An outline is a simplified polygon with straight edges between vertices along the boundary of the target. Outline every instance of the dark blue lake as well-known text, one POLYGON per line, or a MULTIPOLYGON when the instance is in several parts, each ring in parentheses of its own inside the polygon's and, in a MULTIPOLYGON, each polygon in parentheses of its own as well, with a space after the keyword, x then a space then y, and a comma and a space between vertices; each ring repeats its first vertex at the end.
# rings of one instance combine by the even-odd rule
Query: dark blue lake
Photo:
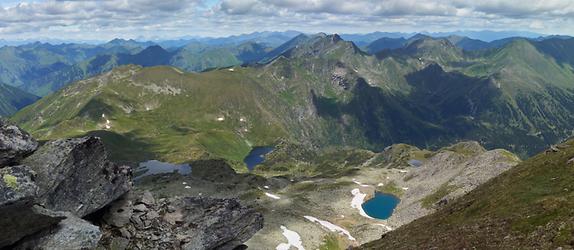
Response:
POLYGON ((388 219, 392 214, 394 210, 399 203, 400 199, 393 195, 382 193, 375 193, 375 197, 369 200, 362 204, 362 207, 366 214, 374 218, 379 219, 388 219))
POLYGON ((247 166, 250 171, 254 169, 254 167, 264 162, 265 160, 265 155, 273 151, 275 147, 256 147, 252 149, 252 151, 244 158, 244 162, 247 166))
POLYGON ((133 179, 139 179, 145 176, 160 174, 169 173, 174 173, 176 172, 183 175, 191 174, 191 166, 188 164, 174 164, 162 162, 155 160, 148 161, 139 163, 139 166, 135 170, 136 173, 141 173, 133 179))

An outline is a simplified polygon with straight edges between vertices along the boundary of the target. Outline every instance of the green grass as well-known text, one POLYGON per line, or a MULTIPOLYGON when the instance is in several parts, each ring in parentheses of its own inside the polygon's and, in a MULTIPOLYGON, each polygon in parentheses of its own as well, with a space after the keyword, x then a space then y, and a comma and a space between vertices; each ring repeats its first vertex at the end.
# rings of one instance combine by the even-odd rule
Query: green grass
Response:
MULTIPOLYGON (((574 164, 567 162, 574 157, 574 139, 558 146, 559 152, 542 153, 521 163, 446 206, 434 214, 431 214, 386 235, 385 239, 368 244, 364 249, 379 249, 383 248, 408 249, 413 246, 425 248, 432 240, 432 246, 444 249, 474 247, 484 249, 553 249, 570 246, 574 240, 573 230, 574 220, 574 164)), ((448 185, 440 190, 449 190, 448 185)), ((441 192, 433 197, 443 196, 441 192)))
POLYGON ((394 195, 398 197, 402 196, 404 192, 404 190, 397 185, 394 181, 390 181, 392 182, 387 183, 381 187, 378 187, 377 190, 379 192, 385 193, 394 195))
POLYGON ((50 139, 88 135, 96 131, 103 131, 107 118, 111 121, 111 129, 102 136, 105 142, 113 148, 113 158, 128 161, 138 161, 144 158, 155 157, 160 160, 175 162, 183 162, 203 158, 223 158, 233 162, 241 162, 249 152, 252 145, 270 145, 284 134, 283 129, 276 115, 264 109, 277 100, 260 98, 265 92, 256 83, 243 80, 241 68, 232 73, 225 70, 208 72, 201 74, 186 74, 169 67, 142 68, 130 66, 113 70, 114 79, 110 81, 109 76, 102 76, 91 79, 82 84, 75 84, 42 100, 36 104, 24 110, 12 119, 41 139, 50 139), (97 84, 102 77, 106 84, 102 86, 97 84), (225 121, 216 121, 221 116, 225 117, 225 121), (39 113, 43 114, 41 119, 36 119, 39 113), (136 72, 132 77, 130 71, 136 72), (247 120, 242 123, 239 118, 247 120))
POLYGON ((344 244, 342 244, 340 239, 338 238, 340 237, 335 234, 330 234, 326 236, 325 235, 323 242, 323 243, 319 248, 319 250, 340 250, 345 249, 344 244))

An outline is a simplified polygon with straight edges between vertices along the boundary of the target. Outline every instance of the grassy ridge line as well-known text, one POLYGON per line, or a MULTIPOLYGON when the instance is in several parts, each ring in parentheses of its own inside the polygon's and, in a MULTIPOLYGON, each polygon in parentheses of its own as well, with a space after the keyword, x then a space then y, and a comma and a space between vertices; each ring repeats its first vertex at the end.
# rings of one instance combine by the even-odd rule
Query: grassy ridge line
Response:
POLYGON ((558 146, 560 151, 543 153, 533 157, 485 184, 436 213, 422 218, 385 235, 382 239, 364 245, 359 249, 410 249, 419 248, 459 249, 474 247, 480 249, 553 249, 561 247, 570 248, 574 240, 574 165, 574 139, 558 146))
MULTIPOLYGON (((83 135, 95 131, 105 131, 106 120, 110 121, 111 130, 99 133, 113 138, 118 144, 116 148, 128 150, 133 146, 137 146, 145 150, 141 154, 143 158, 155 157, 165 161, 181 162, 196 158, 209 157, 222 157, 232 161, 240 162, 249 151, 252 145, 268 145, 284 134, 283 129, 277 122, 273 114, 264 110, 272 100, 265 99, 265 90, 245 78, 241 69, 233 72, 225 70, 208 72, 203 74, 183 74, 170 67, 143 68, 134 66, 130 66, 117 69, 108 74, 77 83, 41 100, 38 104, 24 110, 13 118, 41 139, 51 139, 83 135), (218 121, 219 117, 224 117, 224 121, 218 121)), ((126 158, 121 151, 116 153, 117 157, 126 158)))

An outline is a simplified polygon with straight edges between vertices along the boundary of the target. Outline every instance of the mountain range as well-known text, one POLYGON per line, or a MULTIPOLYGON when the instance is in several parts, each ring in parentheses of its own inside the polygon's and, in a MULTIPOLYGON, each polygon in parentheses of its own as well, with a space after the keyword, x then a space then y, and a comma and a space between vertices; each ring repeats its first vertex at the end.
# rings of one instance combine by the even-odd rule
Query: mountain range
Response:
MULTIPOLYGON (((160 43, 117 39, 100 45, 39 43, 0 47, 0 113, 42 141, 93 136, 99 139, 77 139, 97 142, 104 156, 103 143, 114 161, 145 168, 144 163, 180 163, 193 169, 189 175, 180 172, 144 176, 136 182, 138 192, 146 190, 157 197, 186 196, 236 197, 264 215, 263 232, 245 243, 250 247, 269 248, 282 240, 289 228, 293 234, 301 233, 306 248, 345 249, 351 246, 367 249, 465 248, 510 249, 554 249, 572 245, 574 226, 572 208, 574 152, 574 128, 574 38, 559 36, 505 37, 488 41, 450 34, 428 34, 376 33, 361 35, 314 34, 262 32, 223 39, 191 38, 160 43), (377 220, 364 214, 364 201, 381 194, 393 195, 399 202, 386 220, 377 220), (273 148, 260 165, 250 167, 244 160, 260 147, 273 148), (328 233, 324 225, 335 227, 343 234, 328 233)), ((129 228, 143 229, 136 220, 140 214, 133 212, 129 228)), ((10 137, 27 134, 10 132, 16 127, 2 123, 10 137)), ((7 185, 15 178, 3 176, 7 185)))
MULTIPOLYGON (((75 83, 43 99, 15 115, 13 120, 40 138, 46 139, 97 133, 118 147, 116 156, 123 160, 140 160, 152 157, 178 162, 192 158, 221 157, 237 163, 247 154, 253 145, 268 145, 282 138, 302 143, 311 147, 348 146, 380 150, 391 144, 403 142, 426 148, 440 147, 462 139, 477 140, 488 148, 505 148, 524 157, 540 151, 550 144, 572 135, 574 96, 572 81, 574 73, 568 51, 574 47, 574 39, 551 38, 538 41, 515 39, 498 48, 468 52, 454 45, 449 39, 419 35, 401 47, 371 55, 337 35, 316 34, 298 36, 269 52, 265 63, 213 70, 202 73, 186 73, 178 68, 164 66, 148 68, 133 66, 116 68, 110 72, 75 83), (136 149, 146 153, 123 152, 122 148, 136 149), (131 147, 117 146, 127 142, 131 147)), ((101 65, 131 64, 136 61, 145 66, 164 64, 183 49, 170 52, 153 45, 133 55, 109 56, 101 65)))

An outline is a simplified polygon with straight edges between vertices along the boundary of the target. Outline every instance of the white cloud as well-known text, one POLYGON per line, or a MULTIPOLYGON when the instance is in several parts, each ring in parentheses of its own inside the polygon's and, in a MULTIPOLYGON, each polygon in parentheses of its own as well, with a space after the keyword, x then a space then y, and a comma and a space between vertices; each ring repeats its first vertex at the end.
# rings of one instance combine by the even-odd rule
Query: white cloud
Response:
POLYGON ((0 36, 7 38, 23 38, 46 37, 86 39, 109 39, 115 37, 133 38, 140 36, 158 36, 164 38, 192 35, 203 35, 220 36, 254 31, 294 29, 309 32, 369 32, 378 30, 383 31, 439 31, 469 29, 509 29, 522 30, 526 29, 539 32, 574 34, 574 1, 570 0, 430 0, 231 0, 65 0, 23 1, 17 4, 12 0, 6 4, 1 5, 0 10, 0 36))

